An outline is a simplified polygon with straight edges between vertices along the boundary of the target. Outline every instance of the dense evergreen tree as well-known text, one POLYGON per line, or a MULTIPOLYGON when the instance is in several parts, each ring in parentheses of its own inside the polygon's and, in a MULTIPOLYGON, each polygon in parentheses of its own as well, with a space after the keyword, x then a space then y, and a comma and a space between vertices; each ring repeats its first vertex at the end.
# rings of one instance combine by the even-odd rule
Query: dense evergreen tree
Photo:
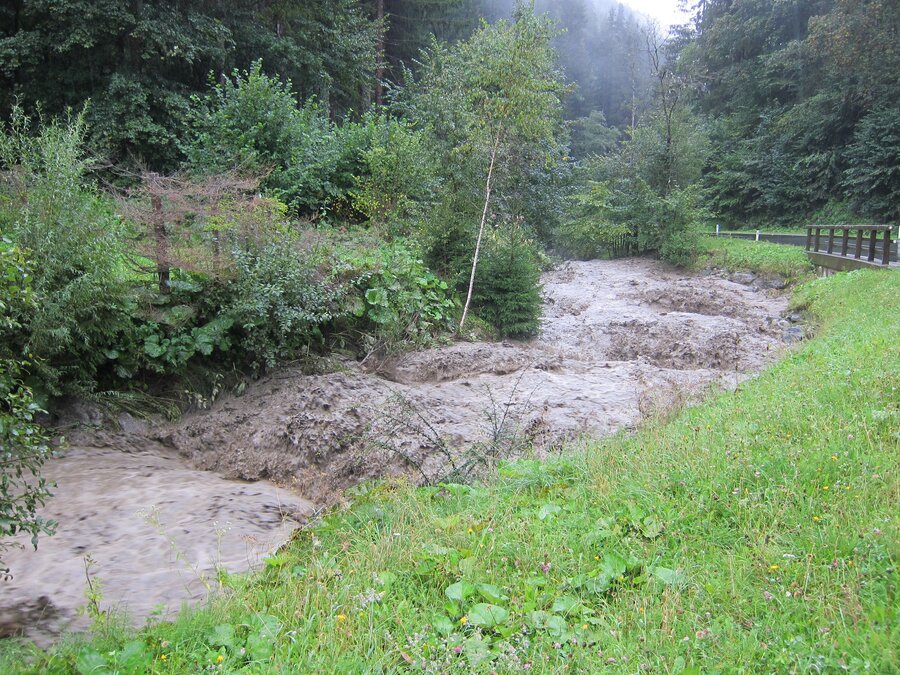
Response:
POLYGON ((815 215, 848 217, 848 206, 859 217, 896 221, 898 209, 890 196, 900 193, 900 174, 891 164, 899 154, 897 116, 885 112, 896 107, 900 86, 900 4, 887 0, 796 0, 774 3, 764 0, 708 0, 700 4, 687 41, 681 45, 680 65, 698 84, 695 100, 699 110, 713 121, 714 152, 706 179, 712 207, 735 220, 805 220, 815 215))
POLYGON ((56 114, 91 100, 87 115, 93 145, 112 161, 138 160, 156 168, 172 168, 181 157, 178 126, 189 107, 191 95, 206 90, 209 74, 230 73, 234 67, 248 68, 252 62, 261 59, 267 71, 292 80, 301 98, 317 96, 337 114, 362 107, 373 80, 374 28, 356 0, 322 0, 258 2, 254 0, 161 0, 149 3, 142 0, 14 0, 0 8, 0 114, 7 116, 16 98, 27 107, 41 106, 45 113, 56 114))

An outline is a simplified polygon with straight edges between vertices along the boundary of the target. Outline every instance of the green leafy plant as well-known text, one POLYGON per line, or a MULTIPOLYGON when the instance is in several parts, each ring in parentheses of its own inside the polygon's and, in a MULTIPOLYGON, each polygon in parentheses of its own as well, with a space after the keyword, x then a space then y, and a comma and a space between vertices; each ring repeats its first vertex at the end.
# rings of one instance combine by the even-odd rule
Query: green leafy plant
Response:
MULTIPOLYGON (((28 352, 16 352, 13 341, 7 339, 20 328, 16 317, 35 303, 31 288, 31 266, 23 252, 8 240, 0 240, 0 335, 3 339, 0 349, 0 567, 2 567, 2 553, 9 546, 7 539, 20 534, 29 534, 32 546, 37 549, 39 536, 54 533, 55 523, 39 515, 38 510, 50 496, 51 484, 39 473, 43 464, 51 456, 50 439, 43 427, 38 424, 35 417, 42 411, 24 380, 33 361, 28 352)), ((1 570, 0 577, 9 571, 1 570)))
POLYGON ((456 313, 456 305, 448 284, 431 272, 408 244, 400 240, 390 244, 382 244, 370 250, 342 249, 338 253, 340 261, 338 269, 343 277, 348 279, 355 292, 348 296, 346 302, 350 314, 360 321, 355 329, 371 333, 377 341, 395 347, 400 341, 423 346, 438 335, 449 331, 456 313))
POLYGON ((192 124, 195 134, 186 149, 191 171, 206 175, 231 171, 265 177, 261 185, 273 196, 285 202, 295 213, 308 214, 338 208, 343 200, 348 202, 364 163, 362 152, 369 144, 369 129, 363 125, 347 122, 341 128, 330 121, 324 108, 313 100, 299 106, 291 84, 265 74, 258 60, 248 71, 234 71, 231 77, 214 84, 205 98, 196 98, 192 124))
MULTIPOLYGON (((294 237, 277 237, 259 247, 232 251, 236 276, 225 285, 221 314, 234 325, 233 344, 242 354, 245 361, 253 368, 271 368, 279 361, 299 355, 322 340, 322 326, 340 317, 345 288, 329 282, 319 273, 314 253, 302 249, 294 237)), ((204 336, 214 342, 214 331, 204 336)))
POLYGON ((401 232, 407 228, 402 224, 412 222, 421 210, 432 201, 438 185, 437 168, 434 154, 429 145, 429 136, 425 131, 415 128, 410 122, 377 115, 370 122, 372 139, 371 146, 363 151, 364 173, 358 178, 359 186, 353 193, 353 206, 376 224, 390 224, 392 231, 401 232))
POLYGON ((36 302, 15 317, 21 326, 13 337, 20 350, 27 350, 38 359, 32 366, 40 378, 40 385, 52 394, 74 393, 94 390, 106 360, 105 352, 126 341, 132 329, 127 285, 122 274, 125 252, 122 222, 114 215, 110 202, 89 185, 87 175, 92 160, 83 153, 85 126, 81 113, 64 120, 44 121, 40 129, 32 129, 32 120, 16 107, 10 126, 0 138, 0 166, 3 170, 4 189, 16 210, 7 235, 20 247, 28 250, 33 267, 32 286, 36 302))

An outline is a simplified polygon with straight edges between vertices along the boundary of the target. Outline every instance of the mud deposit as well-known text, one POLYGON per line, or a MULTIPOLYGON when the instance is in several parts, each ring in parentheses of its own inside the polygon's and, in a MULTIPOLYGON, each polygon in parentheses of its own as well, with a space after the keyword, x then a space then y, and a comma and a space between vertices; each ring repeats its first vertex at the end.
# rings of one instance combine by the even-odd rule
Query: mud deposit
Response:
POLYGON ((98 435, 91 440, 95 447, 76 447, 48 463, 44 474, 58 485, 43 514, 59 522, 57 535, 41 539, 36 553, 30 546, 5 552, 4 561, 13 574, 11 581, 0 581, 0 636, 25 634, 43 646, 64 630, 85 628, 91 622, 77 610, 86 604, 86 556, 93 560, 89 572, 96 590, 102 593, 101 610, 123 610, 137 623, 150 616, 171 617, 183 604, 202 602, 217 585, 217 569, 239 572, 261 563, 261 558, 286 540, 299 521, 313 510, 311 503, 268 482, 236 482, 192 468, 171 450, 140 438, 133 447, 123 444, 123 439, 98 435))
POLYGON ((250 566, 269 545, 284 540, 293 524, 282 515, 308 512, 311 502, 321 504, 334 500, 343 488, 388 472, 432 477, 472 456, 472 446, 483 452, 520 452, 527 444, 541 455, 582 434, 602 435, 634 425, 644 416, 695 396, 711 386, 731 387, 779 356, 788 337, 798 331, 785 320, 786 298, 716 276, 685 276, 647 260, 570 262, 543 276, 545 307, 542 332, 532 341, 489 344, 464 342, 362 366, 349 362, 342 371, 313 377, 285 369, 248 387, 243 396, 222 398, 208 411, 190 415, 177 424, 83 438, 66 458, 52 462, 47 473, 60 484, 48 514, 60 521, 59 535, 42 541, 39 552, 24 551, 8 556, 17 578, 0 587, 0 622, 53 631, 70 621, 76 606, 84 604, 84 555, 90 551, 108 603, 124 603, 137 618, 146 617, 156 604, 204 597, 207 590, 187 563, 209 575, 217 561, 232 571, 250 566), (139 514, 156 506, 166 537, 139 514), (236 483, 226 479, 268 480, 288 490, 278 491, 271 482, 236 483), (168 538, 183 550, 183 560, 175 560, 168 538), (215 524, 231 526, 219 543, 215 524))

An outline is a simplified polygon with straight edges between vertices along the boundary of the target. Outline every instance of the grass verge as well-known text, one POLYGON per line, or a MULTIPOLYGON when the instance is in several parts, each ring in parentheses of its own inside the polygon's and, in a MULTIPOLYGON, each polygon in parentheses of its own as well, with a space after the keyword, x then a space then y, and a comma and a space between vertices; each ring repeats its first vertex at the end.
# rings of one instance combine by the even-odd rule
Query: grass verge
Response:
POLYGON ((698 259, 695 266, 698 269, 713 267, 721 268, 730 272, 749 271, 770 275, 779 275, 789 283, 796 283, 810 277, 814 269, 803 249, 799 247, 723 237, 703 237, 700 242, 698 259))
POLYGON ((637 433, 588 444, 555 461, 509 463, 484 485, 417 488, 389 481, 359 489, 348 507, 331 511, 317 527, 301 532, 256 575, 227 579, 231 592, 208 608, 183 612, 179 619, 134 633, 106 628, 89 642, 72 640, 46 652, 29 652, 7 645, 2 672, 392 672, 844 672, 897 672, 900 629, 894 615, 897 582, 900 422, 900 274, 864 270, 813 281, 797 290, 794 301, 818 321, 819 336, 732 393, 721 393, 663 423, 649 423, 637 433))

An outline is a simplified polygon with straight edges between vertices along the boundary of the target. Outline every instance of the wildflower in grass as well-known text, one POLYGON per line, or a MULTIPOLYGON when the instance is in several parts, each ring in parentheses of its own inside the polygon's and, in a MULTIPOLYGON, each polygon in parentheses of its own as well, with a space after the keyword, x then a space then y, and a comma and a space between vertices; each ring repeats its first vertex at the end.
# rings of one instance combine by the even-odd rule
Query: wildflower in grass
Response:
POLYGON ((582 630, 587 630, 588 628, 588 623, 587 625, 586 623, 582 625, 582 630))
POLYGON ((372 604, 380 603, 383 599, 385 595, 386 591, 379 592, 373 588, 369 588, 362 594, 355 597, 355 600, 359 608, 364 608, 372 604))
POLYGON ((833 454, 832 456, 831 454, 831 460, 836 462, 838 460, 838 456, 833 454))
POLYGON ((821 518, 818 516, 813 516, 813 522, 820 522, 821 518))
POLYGON ((166 654, 162 654, 160 657, 160 660, 164 661, 167 660, 167 656, 166 654))
POLYGON ((225 657, 221 654, 219 654, 216 658, 216 662, 219 663, 223 662, 225 657))
POLYGON ((764 591, 763 595, 764 595, 765 600, 769 601, 773 599, 774 596, 769 592, 768 591, 764 591))
POLYGON ((466 625, 468 623, 468 619, 467 616, 464 616, 459 619, 459 623, 462 625, 466 625))
POLYGON ((773 564, 769 566, 769 570, 774 572, 775 570, 776 572, 779 568, 779 566, 777 564, 773 564))
POLYGON ((339 613, 336 617, 337 623, 341 623, 347 620, 347 616, 343 613, 339 613))
POLYGON ((540 568, 545 574, 549 572, 551 567, 550 563, 545 561, 545 562, 541 564, 540 568))

